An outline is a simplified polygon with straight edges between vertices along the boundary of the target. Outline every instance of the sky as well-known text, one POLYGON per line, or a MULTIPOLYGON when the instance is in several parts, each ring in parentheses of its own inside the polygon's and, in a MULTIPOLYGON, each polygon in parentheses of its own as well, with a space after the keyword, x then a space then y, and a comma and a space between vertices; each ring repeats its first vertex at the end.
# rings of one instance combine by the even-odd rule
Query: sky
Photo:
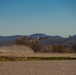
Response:
POLYGON ((76 35, 76 0, 0 0, 0 36, 4 36, 17 35, 29 35, 35 33, 42 33, 54 36, 54 35, 58 35, 66 37, 70 35, 76 35))

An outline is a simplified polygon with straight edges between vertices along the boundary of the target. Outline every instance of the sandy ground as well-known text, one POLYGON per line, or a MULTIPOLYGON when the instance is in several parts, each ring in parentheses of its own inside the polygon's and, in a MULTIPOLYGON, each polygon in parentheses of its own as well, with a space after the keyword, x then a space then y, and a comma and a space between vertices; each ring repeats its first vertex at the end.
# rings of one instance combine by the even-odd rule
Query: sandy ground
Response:
POLYGON ((0 62, 0 75, 76 75, 76 60, 71 61, 73 60, 66 60, 68 61, 64 60, 59 60, 61 61, 57 60, 52 60, 50 61, 17 61, 13 62, 15 61, 11 62, 0 62))

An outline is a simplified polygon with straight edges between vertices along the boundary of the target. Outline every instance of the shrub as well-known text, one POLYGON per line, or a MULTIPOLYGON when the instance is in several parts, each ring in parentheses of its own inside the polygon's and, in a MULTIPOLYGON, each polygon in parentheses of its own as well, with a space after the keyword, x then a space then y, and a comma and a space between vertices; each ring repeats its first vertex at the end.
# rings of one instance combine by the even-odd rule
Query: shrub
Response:
POLYGON ((74 51, 70 48, 64 48, 63 51, 65 53, 74 53, 74 51))
POLYGON ((49 47, 48 45, 44 47, 41 49, 41 52, 48 53, 52 53, 53 51, 52 52, 52 48, 49 44, 49 47))
POLYGON ((62 53, 64 48, 64 46, 60 44, 56 44, 58 45, 53 45, 52 48, 53 52, 55 52, 62 53))
POLYGON ((23 38, 16 39, 16 43, 17 45, 21 45, 30 46, 30 42, 27 40, 29 39, 27 39, 23 37, 23 38))
POLYGON ((31 47, 34 51, 35 52, 40 52, 41 50, 41 46, 38 41, 34 41, 31 43, 31 47))
POLYGON ((16 39, 16 44, 19 45, 24 45, 29 47, 33 49, 35 53, 36 52, 40 52, 41 48, 41 46, 38 41, 37 39, 32 40, 32 43, 29 38, 29 40, 23 37, 24 38, 16 39))
POLYGON ((75 44, 70 48, 73 49, 76 53, 76 44, 75 44))

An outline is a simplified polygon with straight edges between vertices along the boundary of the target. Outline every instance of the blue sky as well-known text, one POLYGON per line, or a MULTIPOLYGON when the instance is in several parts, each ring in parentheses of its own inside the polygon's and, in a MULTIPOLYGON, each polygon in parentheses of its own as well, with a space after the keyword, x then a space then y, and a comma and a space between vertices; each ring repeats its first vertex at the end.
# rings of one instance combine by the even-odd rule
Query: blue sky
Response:
POLYGON ((27 35, 35 33, 44 33, 50 35, 60 35, 66 37, 69 35, 73 35, 76 34, 76 0, 0 0, 0 35, 6 36, 11 35, 27 35))

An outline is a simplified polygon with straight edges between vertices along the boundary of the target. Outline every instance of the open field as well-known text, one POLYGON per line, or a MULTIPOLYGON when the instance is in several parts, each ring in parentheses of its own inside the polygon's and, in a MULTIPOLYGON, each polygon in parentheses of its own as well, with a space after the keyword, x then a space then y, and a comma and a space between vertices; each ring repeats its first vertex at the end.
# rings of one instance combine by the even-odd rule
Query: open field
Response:
POLYGON ((76 58, 76 53, 34 53, 30 48, 28 52, 28 47, 26 50, 23 46, 22 48, 18 47, 16 47, 18 48, 14 47, 14 51, 10 46, 9 50, 8 48, 4 48, 0 49, 0 58, 1 56, 0 61, 1 59, 0 64, 0 75, 76 75, 76 59, 74 60, 64 60, 66 57, 75 58, 76 58), (8 60, 12 59, 11 60, 15 59, 16 57, 16 60, 22 60, 22 61, 12 61, 12 62, 8 60), (54 59, 58 59, 60 60, 43 60, 46 59, 53 59, 52 57, 54 57, 54 59), (29 58, 27 60, 30 60, 31 61, 28 61, 23 61, 24 60, 25 60, 27 59, 25 58, 29 58), (31 60, 31 58, 32 60, 34 56, 35 60, 32 61, 31 60), (59 58, 56 57, 61 57, 61 59, 59 58), (62 58, 63 60, 61 60, 62 58), (2 61, 3 59, 3 63, 2 61), (42 60, 44 61, 41 61, 42 60))
POLYGON ((12 45, 14 46, 6 46, 0 47, 0 61, 19 61, 32 60, 67 60, 65 59, 70 60, 76 60, 76 53, 33 53, 35 52, 31 49, 25 46, 18 46, 12 45))
POLYGON ((28 47, 24 46, 18 46, 14 45, 12 46, 6 46, 0 47, 0 56, 4 56, 17 57, 76 57, 76 53, 34 53, 34 51, 28 47))
POLYGON ((76 60, 71 60, 73 61, 67 60, 68 61, 64 60, 60 60, 62 61, 56 60, 52 60, 50 61, 17 61, 13 62, 15 61, 11 62, 0 62, 0 75, 76 75, 76 60))
POLYGON ((76 53, 34 53, 34 51, 28 47, 24 46, 18 46, 14 45, 12 46, 6 46, 0 47, 0 56, 13 56, 17 57, 15 56, 20 57, 55 57, 53 56, 58 57, 62 57, 60 56, 67 57, 76 57, 76 53))
POLYGON ((3 53, 0 53, 0 56, 7 56, 20 57, 76 57, 76 53, 12 53, 7 52, 3 53))

